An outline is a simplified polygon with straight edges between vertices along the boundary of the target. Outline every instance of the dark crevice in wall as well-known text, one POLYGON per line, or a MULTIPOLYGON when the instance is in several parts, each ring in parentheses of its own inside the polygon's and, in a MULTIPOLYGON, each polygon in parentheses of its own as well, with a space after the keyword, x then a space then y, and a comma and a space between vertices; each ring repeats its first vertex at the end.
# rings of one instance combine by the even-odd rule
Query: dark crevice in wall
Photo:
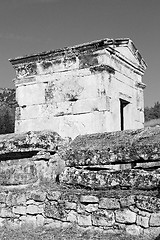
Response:
POLYGON ((91 186, 86 186, 82 184, 74 184, 70 183, 72 184, 67 183, 63 183, 63 185, 67 187, 71 187, 72 189, 76 188, 77 189, 81 189, 89 191, 94 190, 98 190, 98 189, 90 187, 91 186))
MULTIPOLYGON (((82 166, 80 167, 74 166, 74 168, 79 169, 89 170, 91 171, 95 171, 99 172, 97 171, 108 170, 114 170, 114 167, 117 164, 112 164, 114 165, 108 165, 108 167, 106 166, 104 167, 103 165, 97 166, 82 166), (110 167, 113 166, 113 169, 110 167)), ((155 170, 160 168, 160 164, 159 166, 145 166, 147 167, 136 166, 136 163, 134 163, 132 164, 131 162, 131 166, 130 168, 126 168, 122 166, 125 165, 126 164, 120 164, 122 167, 121 170, 128 169, 144 169, 146 171, 155 170)), ((115 168, 115 171, 119 171, 120 170, 116 170, 115 168)), ((145 162, 140 162, 143 163, 145 162)), ((148 163, 150 163, 149 161, 148 163)))
POLYGON ((75 102, 79 99, 77 98, 72 98, 67 101, 74 102, 75 102))
POLYGON ((40 150, 35 150, 35 151, 19 152, 15 152, 0 154, 0 161, 4 161, 9 160, 19 159, 30 158, 37 154, 39 151, 40 150))
POLYGON ((111 74, 115 74, 115 69, 108 65, 100 64, 102 65, 98 65, 90 67, 90 68, 91 73, 101 72, 106 71, 111 74))

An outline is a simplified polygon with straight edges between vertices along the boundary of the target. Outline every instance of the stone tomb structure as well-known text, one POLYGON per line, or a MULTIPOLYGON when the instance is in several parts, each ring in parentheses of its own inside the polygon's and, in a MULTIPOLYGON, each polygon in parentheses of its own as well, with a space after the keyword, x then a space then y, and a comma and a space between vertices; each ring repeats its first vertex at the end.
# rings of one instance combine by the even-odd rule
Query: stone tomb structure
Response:
POLYGON ((130 39, 105 39, 75 46, 27 56, 14 59, 10 59, 10 61, 16 71, 16 77, 14 81, 16 88, 16 97, 18 104, 15 123, 15 132, 18 133, 35 130, 36 131, 49 129, 58 133, 62 137, 69 137, 74 138, 80 134, 87 134, 108 132, 120 130, 142 128, 144 123, 143 90, 145 86, 142 82, 142 77, 146 68, 146 64, 138 51, 130 39))

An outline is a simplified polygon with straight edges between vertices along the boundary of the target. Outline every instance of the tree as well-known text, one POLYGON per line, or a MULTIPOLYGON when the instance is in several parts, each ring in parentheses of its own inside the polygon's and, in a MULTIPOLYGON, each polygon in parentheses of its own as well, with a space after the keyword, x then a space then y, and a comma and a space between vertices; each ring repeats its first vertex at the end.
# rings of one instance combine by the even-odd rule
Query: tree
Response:
POLYGON ((17 105, 15 95, 15 89, 0 88, 0 134, 14 133, 15 115, 15 109, 17 105))
POLYGON ((149 107, 151 108, 147 107, 144 109, 145 121, 148 121, 152 119, 156 119, 160 118, 160 103, 157 101, 154 105, 154 107, 149 107))
POLYGON ((14 124, 15 109, 13 108, 11 108, 5 104, 4 104, 0 106, 0 134, 2 134, 13 133, 14 131, 14 124))

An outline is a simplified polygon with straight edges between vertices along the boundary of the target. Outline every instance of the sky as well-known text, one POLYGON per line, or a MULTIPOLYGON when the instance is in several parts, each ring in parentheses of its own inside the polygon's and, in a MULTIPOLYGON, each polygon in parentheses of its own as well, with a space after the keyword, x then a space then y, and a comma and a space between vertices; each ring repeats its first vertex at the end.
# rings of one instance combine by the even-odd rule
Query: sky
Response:
POLYGON ((160 0, 0 0, 0 88, 13 88, 14 85, 12 81, 15 77, 15 73, 8 59, 39 52, 51 50, 74 45, 104 38, 130 38, 133 42, 143 57, 148 66, 142 81, 147 85, 144 93, 145 99, 145 106, 153 106, 155 102, 160 101, 160 83, 159 79, 160 63, 160 0))

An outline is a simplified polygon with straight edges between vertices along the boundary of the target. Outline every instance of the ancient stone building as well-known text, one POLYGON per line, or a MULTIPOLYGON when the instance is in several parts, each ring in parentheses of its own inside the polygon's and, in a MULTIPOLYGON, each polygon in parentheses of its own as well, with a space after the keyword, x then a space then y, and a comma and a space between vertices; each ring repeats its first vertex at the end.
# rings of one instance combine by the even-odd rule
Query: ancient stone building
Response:
POLYGON ((58 133, 63 137, 74 137, 80 134, 86 134, 107 132, 128 129, 137 129, 143 127, 144 117, 143 90, 145 86, 142 82, 142 77, 146 68, 146 64, 138 51, 130 39, 105 39, 75 46, 27 56, 14 59, 9 59, 16 71, 16 77, 14 81, 16 88, 16 96, 18 104, 16 115, 15 130, 18 133, 33 130, 44 130, 49 129, 58 133))

